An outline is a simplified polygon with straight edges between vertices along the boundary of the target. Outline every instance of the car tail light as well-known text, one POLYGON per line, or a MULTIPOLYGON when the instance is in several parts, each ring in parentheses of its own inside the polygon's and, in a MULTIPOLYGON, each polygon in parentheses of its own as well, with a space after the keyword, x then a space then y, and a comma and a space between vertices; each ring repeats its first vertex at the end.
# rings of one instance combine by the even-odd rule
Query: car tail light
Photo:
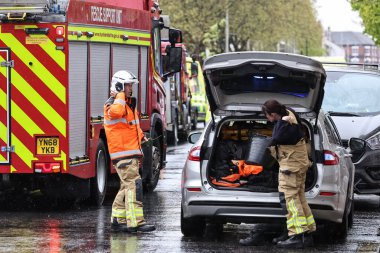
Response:
POLYGON ((197 147, 193 147, 190 151, 188 156, 188 160, 193 161, 200 161, 200 146, 195 146, 197 147))
POLYGON ((339 164, 339 158, 334 152, 327 150, 325 150, 324 153, 324 163, 322 164, 327 165, 335 165, 339 164))
POLYGON ((320 195, 323 196, 334 196, 337 194, 333 192, 320 192, 320 195))

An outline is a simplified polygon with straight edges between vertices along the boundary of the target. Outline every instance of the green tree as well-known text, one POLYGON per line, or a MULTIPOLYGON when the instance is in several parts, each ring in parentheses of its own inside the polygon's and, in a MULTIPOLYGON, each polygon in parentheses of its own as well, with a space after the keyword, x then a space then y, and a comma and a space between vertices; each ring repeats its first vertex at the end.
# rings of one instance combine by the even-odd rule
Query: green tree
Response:
POLYGON ((278 51, 280 43, 286 46, 282 49, 288 52, 301 53, 309 55, 320 55, 323 53, 322 46, 322 37, 323 31, 321 25, 317 22, 315 9, 312 0, 241 0, 237 1, 231 0, 191 0, 184 0, 180 1, 172 0, 160 0, 161 5, 164 10, 165 14, 169 14, 172 24, 183 31, 185 43, 187 44, 189 51, 197 53, 203 53, 207 47, 211 54, 224 52, 225 42, 225 36, 224 32, 226 24, 225 15, 225 11, 228 6, 229 12, 229 26, 230 34, 229 41, 233 51, 254 50, 263 50, 278 51))
POLYGON ((205 1, 197 0, 161 0, 160 3, 163 13, 170 16, 170 21, 173 26, 182 30, 184 41, 189 51, 197 53, 203 52, 205 49, 203 42, 204 33, 209 30, 211 26, 221 20, 219 18, 224 10, 224 6, 221 5, 219 0, 209 0, 205 1))
POLYGON ((363 21, 363 24, 365 28, 365 33, 366 33, 372 36, 374 40, 377 45, 380 45, 380 1, 378 0, 351 0, 350 2, 353 9, 359 11, 359 15, 360 15, 363 21))

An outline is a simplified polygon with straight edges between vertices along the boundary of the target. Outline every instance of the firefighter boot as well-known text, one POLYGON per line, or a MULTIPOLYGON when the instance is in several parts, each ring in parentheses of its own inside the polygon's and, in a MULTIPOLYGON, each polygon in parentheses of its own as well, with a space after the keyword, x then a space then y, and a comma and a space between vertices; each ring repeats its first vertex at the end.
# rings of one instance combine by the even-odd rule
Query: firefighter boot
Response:
POLYGON ((272 242, 273 244, 277 244, 278 242, 287 240, 288 238, 288 232, 289 231, 285 230, 277 237, 273 238, 272 242))
POLYGON ((311 234, 309 233, 300 233, 302 234, 297 234, 290 237, 287 240, 283 241, 279 241, 277 244, 278 247, 283 248, 294 248, 301 249, 299 248, 309 247, 313 245, 313 239, 311 234))
POLYGON ((120 223, 118 222, 116 217, 113 217, 111 225, 111 230, 115 232, 130 232, 128 227, 126 223, 120 223))
POLYGON ((249 236, 247 238, 241 239, 240 238, 239 244, 245 246, 257 246, 261 244, 262 244, 263 240, 262 233, 258 232, 254 233, 256 232, 251 231, 249 236))
POLYGON ((155 230, 156 229, 154 225, 145 223, 143 224, 142 224, 136 227, 130 227, 128 228, 128 232, 150 232, 155 230))

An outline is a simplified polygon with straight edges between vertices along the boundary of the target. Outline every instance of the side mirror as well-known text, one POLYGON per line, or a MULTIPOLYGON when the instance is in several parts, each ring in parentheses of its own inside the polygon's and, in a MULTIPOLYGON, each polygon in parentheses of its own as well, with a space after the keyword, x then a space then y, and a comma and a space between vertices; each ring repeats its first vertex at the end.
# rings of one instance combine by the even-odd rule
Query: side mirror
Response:
POLYGON ((364 152, 366 148, 367 144, 368 143, 364 140, 359 138, 350 138, 349 143, 350 152, 353 154, 360 154, 364 152))
POLYGON ((164 77, 173 73, 177 73, 177 72, 181 71, 182 55, 182 48, 180 47, 171 47, 167 49, 169 50, 165 56, 163 56, 163 63, 164 77))
POLYGON ((182 43, 182 34, 181 30, 170 28, 169 31, 169 41, 173 47, 176 43, 182 43))
POLYGON ((188 137, 188 142, 192 144, 196 143, 199 139, 202 134, 201 132, 194 132, 196 133, 191 133, 188 137))

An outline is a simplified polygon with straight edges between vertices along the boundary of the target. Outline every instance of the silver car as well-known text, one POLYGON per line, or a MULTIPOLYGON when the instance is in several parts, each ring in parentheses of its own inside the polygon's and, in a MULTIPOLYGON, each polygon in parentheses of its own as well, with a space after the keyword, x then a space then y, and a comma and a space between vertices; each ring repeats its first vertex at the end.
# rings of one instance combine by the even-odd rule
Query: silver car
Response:
MULTIPOLYGON (((334 234, 345 237, 353 219, 353 188, 354 166, 351 160, 351 155, 343 146, 332 120, 320 110, 323 97, 323 89, 326 77, 325 71, 319 62, 299 55, 267 52, 241 52, 217 55, 207 59, 204 65, 204 71, 206 78, 206 91, 210 105, 212 119, 206 126, 202 133, 194 133, 189 136, 189 141, 194 144, 189 152, 182 174, 181 231, 186 236, 203 234, 206 223, 216 226, 220 232, 226 223, 254 223, 269 222, 279 219, 285 219, 285 215, 280 205, 278 189, 278 162, 266 153, 261 164, 264 169, 260 173, 241 178, 232 184, 223 184, 223 175, 228 174, 228 167, 233 174, 234 167, 231 161, 247 160, 250 155, 261 152, 257 140, 262 140, 271 136, 273 124, 267 120, 261 110, 262 104, 268 99, 274 99, 292 108, 300 115, 307 139, 309 154, 312 165, 308 171, 306 182, 306 197, 316 219, 325 223, 334 234)), ((362 149, 366 142, 359 139, 352 139, 349 146, 353 149, 362 149)))

